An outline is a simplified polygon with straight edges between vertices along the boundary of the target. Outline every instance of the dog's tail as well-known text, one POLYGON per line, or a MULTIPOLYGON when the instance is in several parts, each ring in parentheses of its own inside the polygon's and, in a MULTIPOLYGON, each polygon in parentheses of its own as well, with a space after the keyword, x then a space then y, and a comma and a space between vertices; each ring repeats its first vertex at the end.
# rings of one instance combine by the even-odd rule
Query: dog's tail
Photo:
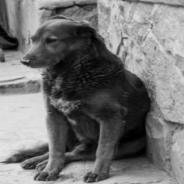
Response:
POLYGON ((42 155, 48 152, 49 150, 48 145, 49 144, 45 143, 44 144, 37 146, 31 149, 24 150, 20 150, 16 153, 11 156, 5 160, 0 163, 16 163, 21 162, 25 160, 33 157, 42 155))

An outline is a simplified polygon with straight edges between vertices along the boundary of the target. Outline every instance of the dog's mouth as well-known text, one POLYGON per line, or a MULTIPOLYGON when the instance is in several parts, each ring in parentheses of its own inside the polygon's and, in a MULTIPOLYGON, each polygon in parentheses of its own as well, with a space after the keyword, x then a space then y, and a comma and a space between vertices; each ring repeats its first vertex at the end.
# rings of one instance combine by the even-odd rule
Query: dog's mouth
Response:
POLYGON ((20 62, 26 66, 33 68, 44 68, 49 67, 55 65, 61 61, 62 60, 56 59, 49 62, 41 61, 42 62, 37 62, 33 60, 22 59, 20 62))

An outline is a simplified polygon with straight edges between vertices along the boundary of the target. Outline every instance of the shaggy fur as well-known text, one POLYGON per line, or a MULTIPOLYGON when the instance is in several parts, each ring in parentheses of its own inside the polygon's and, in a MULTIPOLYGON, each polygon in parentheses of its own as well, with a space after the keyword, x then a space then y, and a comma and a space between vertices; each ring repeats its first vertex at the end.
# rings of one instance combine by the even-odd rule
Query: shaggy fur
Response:
MULTIPOLYGON (((93 182, 106 179, 109 175, 109 170, 112 160, 121 158, 135 154, 144 149, 146 144, 145 135, 145 119, 150 106, 150 100, 146 89, 142 81, 135 75, 125 69, 122 61, 115 55, 107 49, 101 37, 90 25, 85 22, 78 22, 62 17, 56 17, 48 21, 41 26, 32 38, 33 42, 33 46, 23 59, 22 63, 33 68, 43 68, 43 90, 47 111, 47 125, 49 141, 49 153, 45 153, 43 147, 34 150, 28 151, 29 155, 34 155, 34 151, 37 156, 27 160, 22 163, 23 168, 29 169, 37 167, 39 171, 35 178, 37 180, 56 180, 65 163, 75 160, 95 160, 94 168, 91 172, 86 174, 84 178, 84 182, 93 182)), ((25 156, 27 151, 18 153, 13 160, 22 161, 21 154, 25 156)))

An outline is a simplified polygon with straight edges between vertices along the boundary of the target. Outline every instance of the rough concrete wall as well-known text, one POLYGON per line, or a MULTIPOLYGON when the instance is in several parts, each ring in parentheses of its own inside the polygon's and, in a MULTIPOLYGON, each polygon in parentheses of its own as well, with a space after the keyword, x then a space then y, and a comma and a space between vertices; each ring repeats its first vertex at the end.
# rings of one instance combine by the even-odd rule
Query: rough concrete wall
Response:
MULTIPOLYGON (((183 171, 184 169, 184 124, 184 69, 184 15, 184 8, 179 6, 183 1, 177 1, 175 6, 169 5, 165 5, 163 0, 155 4, 155 1, 147 0, 146 3, 137 1, 131 2, 133 1, 107 0, 99 0, 98 4, 99 33, 104 37, 109 49, 120 56, 125 64, 126 68, 139 76, 145 83, 152 99, 152 107, 147 119, 148 154, 149 158, 158 166, 167 171, 177 178, 178 182, 184 184, 184 179, 183 171)), ((166 4, 169 2, 165 0, 166 4)))
POLYGON ((39 0, 40 2, 40 7, 41 9, 54 10, 57 8, 63 7, 67 7, 65 8, 77 5, 79 6, 92 4, 96 4, 97 2, 97 0, 51 0, 53 1, 47 0, 39 0))
POLYGON ((88 20, 92 25, 94 27, 97 29, 98 25, 97 25, 98 23, 97 8, 96 4, 92 4, 94 5, 77 6, 74 6, 66 8, 59 8, 56 12, 56 14, 61 14, 65 16, 73 18, 75 20, 88 20))

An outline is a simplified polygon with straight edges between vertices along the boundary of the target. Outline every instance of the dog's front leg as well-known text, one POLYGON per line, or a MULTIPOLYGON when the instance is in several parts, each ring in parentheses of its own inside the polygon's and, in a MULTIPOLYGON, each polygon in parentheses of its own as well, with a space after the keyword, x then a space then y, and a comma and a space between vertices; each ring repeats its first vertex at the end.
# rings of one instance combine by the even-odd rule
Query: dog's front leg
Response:
POLYGON ((47 113, 47 127, 49 138, 49 158, 48 163, 44 170, 40 172, 35 176, 35 180, 42 181, 52 181, 57 179, 59 174, 62 169, 64 165, 64 158, 66 146, 67 136, 68 126, 66 118, 63 114, 59 112, 50 105, 47 105, 48 112, 47 113))
POLYGON ((100 128, 100 134, 98 146, 96 154, 96 158, 94 166, 93 171, 86 174, 84 178, 84 181, 88 183, 89 182, 96 182, 108 178, 109 174, 110 166, 113 159, 114 154, 117 143, 122 133, 124 125, 124 120, 123 122, 124 115, 126 112, 126 110, 116 111, 116 113, 112 112, 111 113, 108 109, 108 113, 102 114, 103 115, 99 118, 100 128))

